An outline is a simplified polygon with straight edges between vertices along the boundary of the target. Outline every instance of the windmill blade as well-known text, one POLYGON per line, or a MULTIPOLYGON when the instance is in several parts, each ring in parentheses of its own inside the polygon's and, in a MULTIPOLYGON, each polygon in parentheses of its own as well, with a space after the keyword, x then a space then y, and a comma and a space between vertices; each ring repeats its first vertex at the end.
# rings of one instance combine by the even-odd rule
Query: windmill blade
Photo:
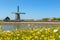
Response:
POLYGON ((17 12, 12 12, 10 13, 15 14, 17 12))
POLYGON ((19 12, 10 12, 13 14, 19 13, 20 14, 19 12))
POLYGON ((13 14, 17 14, 15 13, 22 14, 26 14, 26 13, 14 12, 10 12, 13 14))
POLYGON ((27 14, 25 13, 19 13, 22 14, 27 14))

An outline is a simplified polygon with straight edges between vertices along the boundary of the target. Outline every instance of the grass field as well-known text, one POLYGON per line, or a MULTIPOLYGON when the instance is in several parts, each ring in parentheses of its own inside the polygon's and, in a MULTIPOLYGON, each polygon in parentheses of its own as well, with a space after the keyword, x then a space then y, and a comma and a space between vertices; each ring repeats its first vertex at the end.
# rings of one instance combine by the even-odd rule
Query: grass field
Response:
POLYGON ((60 27, 41 27, 39 28, 29 30, 27 29, 20 30, 22 29, 18 29, 10 31, 9 30, 5 31, 1 32, 3 31, 0 31, 0 40, 60 40, 60 27))

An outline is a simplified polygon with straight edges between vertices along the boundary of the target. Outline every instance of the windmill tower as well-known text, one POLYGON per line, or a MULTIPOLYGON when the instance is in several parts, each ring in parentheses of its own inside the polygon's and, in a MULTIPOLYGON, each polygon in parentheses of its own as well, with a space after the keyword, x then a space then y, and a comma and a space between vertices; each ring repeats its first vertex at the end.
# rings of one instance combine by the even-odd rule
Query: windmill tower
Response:
POLYGON ((20 14, 26 14, 24 13, 20 13, 19 10, 19 4, 17 7, 17 12, 15 12, 15 21, 19 21, 17 22, 21 21, 20 16, 20 14))
POLYGON ((20 15, 19 10, 19 6, 17 6, 17 12, 15 14, 15 21, 20 21, 20 15))

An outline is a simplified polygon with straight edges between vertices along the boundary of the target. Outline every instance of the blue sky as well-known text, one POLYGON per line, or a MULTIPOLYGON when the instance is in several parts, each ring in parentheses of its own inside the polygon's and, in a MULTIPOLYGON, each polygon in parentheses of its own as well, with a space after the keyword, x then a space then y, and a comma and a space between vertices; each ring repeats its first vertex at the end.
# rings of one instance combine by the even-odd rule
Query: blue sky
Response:
POLYGON ((21 19, 32 19, 39 20, 37 19, 47 18, 45 17, 49 18, 56 17, 60 17, 60 0, 0 0, 0 19, 3 19, 8 16, 12 19, 16 19, 14 18, 15 14, 12 14, 12 12, 16 12, 17 11, 17 7, 18 3, 20 7, 20 12, 25 12, 27 14, 21 14, 21 19))

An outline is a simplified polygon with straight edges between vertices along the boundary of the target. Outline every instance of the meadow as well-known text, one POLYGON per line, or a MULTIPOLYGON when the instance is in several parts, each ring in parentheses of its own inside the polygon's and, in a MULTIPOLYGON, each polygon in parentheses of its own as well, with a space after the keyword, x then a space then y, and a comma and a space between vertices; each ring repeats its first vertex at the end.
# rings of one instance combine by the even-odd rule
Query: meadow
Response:
MULTIPOLYGON (((56 25, 54 26, 54 25, 51 25, 51 26, 45 26, 45 25, 40 27, 38 25, 33 25, 33 28, 30 28, 31 27, 31 25, 28 25, 29 26, 29 29, 28 28, 25 28, 25 29, 15 29, 15 30, 12 30, 10 31, 10 30, 3 31, 0 29, 0 40, 60 40, 60 26, 56 25), (45 27, 44 26, 45 26, 45 27)), ((26 27, 26 26, 25 27, 26 27)))

